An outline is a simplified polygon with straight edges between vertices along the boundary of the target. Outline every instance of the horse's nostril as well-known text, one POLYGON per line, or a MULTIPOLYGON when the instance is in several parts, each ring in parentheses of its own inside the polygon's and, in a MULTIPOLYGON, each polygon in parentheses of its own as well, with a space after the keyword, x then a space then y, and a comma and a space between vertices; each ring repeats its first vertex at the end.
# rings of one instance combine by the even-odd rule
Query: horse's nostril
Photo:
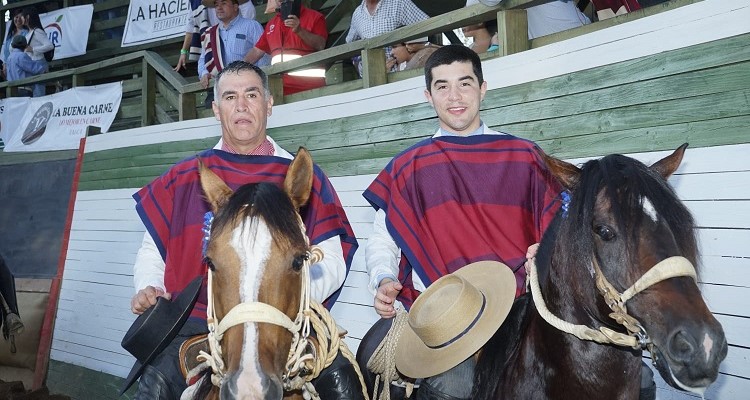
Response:
POLYGON ((695 353, 697 347, 693 338, 681 330, 674 333, 668 343, 669 354, 674 360, 678 361, 687 362, 691 360, 695 353))
POLYGON ((283 397, 283 390, 281 382, 273 378, 268 379, 264 379, 264 383, 265 397, 266 400, 281 400, 283 397))

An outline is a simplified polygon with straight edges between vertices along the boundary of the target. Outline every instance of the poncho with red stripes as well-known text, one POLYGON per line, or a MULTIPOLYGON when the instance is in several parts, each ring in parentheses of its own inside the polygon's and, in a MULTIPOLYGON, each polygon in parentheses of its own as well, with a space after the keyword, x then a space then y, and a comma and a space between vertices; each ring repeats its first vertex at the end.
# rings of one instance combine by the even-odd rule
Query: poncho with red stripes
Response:
POLYGON ((490 260, 499 261, 516 270, 517 284, 517 296, 524 292, 525 271, 522 266, 528 246, 540 241, 543 233, 559 208, 561 187, 547 169, 534 143, 513 136, 485 134, 465 137, 446 136, 430 138, 420 142, 396 156, 376 178, 363 195, 374 207, 385 211, 387 229, 402 253, 398 279, 405 285, 398 298, 408 308, 420 293, 413 288, 411 274, 417 273, 426 287, 439 278, 475 261, 490 260))
MULTIPOLYGON (((192 157, 178 163, 163 175, 159 177, 133 195, 137 203, 135 208, 153 239, 165 263, 164 281, 167 291, 177 295, 195 276, 206 274, 206 267, 203 263, 202 252, 202 227, 205 213, 210 210, 209 204, 205 201, 199 178, 197 157, 192 157)), ((312 193, 308 202, 301 212, 311 243, 317 244, 336 235, 340 236, 347 273, 358 244, 336 193, 328 179, 319 167, 315 165, 312 193)), ((233 154, 218 150, 207 150, 197 155, 201 161, 222 179, 231 188, 235 190, 243 184, 265 182, 282 184, 291 160, 275 156, 249 156, 233 154)), ((205 281, 192 315, 193 317, 206 318, 205 281)), ((328 298, 326 305, 330 308, 339 294, 340 289, 328 298)))

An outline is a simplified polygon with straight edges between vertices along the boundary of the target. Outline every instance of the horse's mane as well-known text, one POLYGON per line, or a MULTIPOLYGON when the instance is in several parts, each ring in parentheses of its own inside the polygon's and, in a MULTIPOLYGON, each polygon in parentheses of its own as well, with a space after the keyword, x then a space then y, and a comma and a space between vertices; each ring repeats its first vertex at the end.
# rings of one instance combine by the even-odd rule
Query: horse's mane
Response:
POLYGON ((271 233, 273 238, 289 238, 298 243, 306 241, 298 223, 297 212, 288 196, 275 184, 262 182, 262 183, 243 185, 232 195, 226 205, 220 209, 216 215, 212 224, 212 230, 216 236, 229 226, 238 218, 243 220, 261 217, 266 223, 271 233))
MULTIPOLYGON (((680 201, 673 190, 661 176, 637 160, 616 153, 600 159, 586 162, 582 167, 578 183, 571 193, 571 201, 567 216, 561 220, 558 235, 568 239, 558 252, 556 262, 562 265, 590 265, 594 249, 593 236, 591 232, 597 196, 603 189, 612 207, 611 211, 621 232, 637 232, 643 217, 643 199, 648 199, 675 236, 677 244, 684 255, 697 267, 697 246, 692 215, 680 201)), ((626 242, 635 243, 636 238, 632 237, 626 242)), ((540 279, 546 272, 540 271, 540 279)), ((631 250, 630 254, 637 253, 631 250)))

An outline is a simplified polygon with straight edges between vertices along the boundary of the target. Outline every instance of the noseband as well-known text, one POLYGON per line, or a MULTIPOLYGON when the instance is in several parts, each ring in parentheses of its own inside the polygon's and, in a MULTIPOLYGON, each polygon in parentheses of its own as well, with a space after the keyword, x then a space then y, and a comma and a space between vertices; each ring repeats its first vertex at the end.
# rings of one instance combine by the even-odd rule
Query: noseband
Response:
POLYGON ((640 322, 627 313, 627 309, 625 303, 637 294, 649 287, 666 279, 677 277, 691 277, 696 280, 696 271, 691 262, 684 257, 674 256, 664 259, 655 265, 643 275, 630 287, 621 294, 616 290, 603 274, 595 258, 593 262, 595 271, 597 288, 607 304, 613 312, 609 316, 627 329, 628 334, 620 333, 606 327, 601 327, 597 330, 584 325, 573 324, 561 319, 550 312, 545 303, 540 288, 536 266, 534 258, 530 260, 529 283, 535 305, 541 317, 551 325, 561 331, 572 334, 582 340, 587 340, 605 344, 613 344, 632 348, 636 350, 650 348, 653 343, 640 322))

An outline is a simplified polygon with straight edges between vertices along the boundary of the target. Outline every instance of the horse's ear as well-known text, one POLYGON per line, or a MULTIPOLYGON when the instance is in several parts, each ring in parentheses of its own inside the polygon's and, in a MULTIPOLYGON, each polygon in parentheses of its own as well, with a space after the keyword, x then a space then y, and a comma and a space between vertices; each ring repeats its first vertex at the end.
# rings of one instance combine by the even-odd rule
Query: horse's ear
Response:
POLYGON ((203 164, 199 157, 198 159, 200 180, 203 191, 207 200, 211 206, 213 212, 215 213, 226 203, 233 193, 232 189, 228 187, 224 181, 203 164))
POLYGON ((565 188, 565 189, 572 190, 579 180, 581 170, 577 166, 548 155, 539 149, 538 151, 551 172, 565 188))
POLYGON ((659 174, 665 179, 669 178, 677 169, 681 163, 683 158, 685 149, 688 147, 688 143, 685 143, 678 148, 670 155, 658 161, 649 167, 650 169, 659 174))
POLYGON ((291 163, 284 181, 284 189, 293 202, 294 206, 298 209, 306 204, 310 196, 313 180, 313 163, 312 158, 308 150, 304 147, 300 147, 295 157, 291 163))

